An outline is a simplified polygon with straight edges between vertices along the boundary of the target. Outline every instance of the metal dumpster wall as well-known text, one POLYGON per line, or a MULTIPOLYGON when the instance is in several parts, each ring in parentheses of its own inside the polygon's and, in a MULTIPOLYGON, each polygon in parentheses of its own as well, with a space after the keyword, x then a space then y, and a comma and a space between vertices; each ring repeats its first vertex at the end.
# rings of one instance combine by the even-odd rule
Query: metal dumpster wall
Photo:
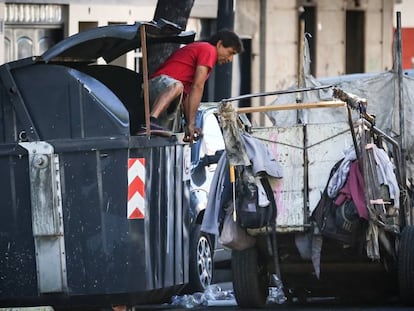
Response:
POLYGON ((0 189, 2 199, 0 213, 0 299, 8 299, 23 296, 32 296, 37 293, 36 268, 35 255, 31 222, 30 195, 30 185, 29 180, 26 176, 28 175, 28 164, 27 157, 18 156, 25 153, 25 152, 15 144, 3 145, 0 146, 0 173, 2 177, 0 180, 0 189))
POLYGON ((71 138, 75 139, 122 135, 126 137, 129 135, 129 125, 128 112, 119 98, 100 82, 81 72, 64 66, 35 63, 29 59, 24 59, 11 64, 0 65, 0 92, 2 112, 0 116, 0 142, 6 142, 11 143, 17 140, 26 141, 53 140, 71 138))
POLYGON ((63 292, 44 293, 39 292, 39 266, 37 262, 39 256, 32 227, 32 205, 30 199, 31 186, 28 178, 30 165, 25 149, 15 146, 0 148, 0 171, 3 175, 1 191, 3 199, 0 222, 0 306, 33 305, 43 304, 54 305, 71 303, 75 309, 77 305, 107 306, 113 302, 146 303, 162 300, 179 290, 188 280, 188 231, 189 181, 183 181, 184 146, 166 138, 132 137, 128 139, 84 143, 81 139, 76 143, 72 140, 52 142, 55 153, 59 158, 63 217, 65 266, 61 270, 66 275, 67 287, 63 292), (143 159, 145 165, 143 218, 128 219, 128 162, 132 159, 143 159))
POLYGON ((69 176, 65 176, 66 181, 74 184, 70 193, 66 192, 66 200, 70 205, 70 216, 65 218, 65 231, 67 249, 68 283, 73 294, 132 293, 164 288, 182 284, 188 281, 187 269, 188 265, 187 242, 188 236, 185 215, 189 200, 189 192, 183 181, 183 146, 172 143, 163 138, 131 137, 129 155, 126 150, 120 150, 117 158, 111 158, 107 152, 91 153, 86 161, 80 161, 76 155, 65 154, 63 161, 71 167, 69 176), (143 159, 145 176, 141 181, 145 191, 142 209, 142 218, 128 218, 128 183, 127 160, 143 159), (89 170, 91 178, 98 177, 98 181, 85 185, 84 173, 89 170), (88 219, 87 223, 81 222, 79 218, 88 219), (85 209, 85 199, 88 203, 85 209), (116 174, 119 170, 124 173, 116 174), (74 217, 77 213, 81 217, 74 217))
POLYGON ((131 137, 131 146, 129 158, 145 158, 145 202, 144 219, 129 220, 130 229, 137 228, 143 221, 145 228, 145 241, 146 247, 145 260, 147 288, 163 288, 188 282, 188 262, 189 224, 188 211, 190 199, 189 180, 184 171, 190 167, 190 153, 187 146, 174 143, 170 144, 166 143, 170 138, 154 137, 150 139, 144 137, 131 137), (148 142, 151 147, 144 146, 148 142))

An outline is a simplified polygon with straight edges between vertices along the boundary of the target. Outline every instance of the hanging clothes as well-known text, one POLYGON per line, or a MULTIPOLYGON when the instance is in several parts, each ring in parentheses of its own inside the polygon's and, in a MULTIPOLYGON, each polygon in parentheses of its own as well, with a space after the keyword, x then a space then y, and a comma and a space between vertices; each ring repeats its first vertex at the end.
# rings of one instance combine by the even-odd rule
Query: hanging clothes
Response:
POLYGON ((358 212, 359 217, 368 220, 368 211, 366 205, 364 189, 364 183, 362 175, 360 171, 358 161, 355 160, 351 163, 348 178, 344 186, 340 189, 337 198, 335 199, 335 203, 338 207, 347 200, 352 200, 353 201, 358 212))
POLYGON ((327 193, 330 198, 336 198, 340 189, 344 186, 348 178, 350 168, 352 161, 356 160, 356 154, 353 145, 344 151, 344 158, 338 169, 329 181, 328 187, 327 189, 327 193))

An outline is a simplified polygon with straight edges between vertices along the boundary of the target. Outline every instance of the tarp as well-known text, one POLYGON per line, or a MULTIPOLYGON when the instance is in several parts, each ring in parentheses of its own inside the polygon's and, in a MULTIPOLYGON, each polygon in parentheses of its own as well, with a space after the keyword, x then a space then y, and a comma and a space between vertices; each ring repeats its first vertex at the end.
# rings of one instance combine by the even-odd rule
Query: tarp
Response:
MULTIPOLYGON (((345 91, 356 95, 362 98, 366 98, 368 103, 367 112, 376 116, 376 127, 397 140, 400 133, 400 111, 398 103, 395 103, 395 92, 396 74, 392 71, 370 74, 357 74, 317 79, 309 74, 305 74, 305 83, 304 87, 312 87, 324 85, 333 85, 345 91)), ((309 109, 301 111, 292 110, 274 111, 266 113, 274 125, 280 127, 288 127, 299 123, 312 124, 343 122, 347 120, 346 108, 323 108, 321 109, 309 109)), ((402 79, 403 94, 402 99, 405 124, 404 128, 405 144, 402 146, 406 148, 406 176, 411 182, 414 177, 414 135, 414 112, 413 108, 414 102, 414 78, 408 75, 404 75, 402 79)), ((302 102, 316 102, 328 100, 332 100, 333 87, 304 93, 303 94, 302 102)), ((296 94, 292 93, 280 95, 271 105, 283 104, 296 102, 296 94)), ((359 118, 358 112, 353 112, 353 119, 359 118)))

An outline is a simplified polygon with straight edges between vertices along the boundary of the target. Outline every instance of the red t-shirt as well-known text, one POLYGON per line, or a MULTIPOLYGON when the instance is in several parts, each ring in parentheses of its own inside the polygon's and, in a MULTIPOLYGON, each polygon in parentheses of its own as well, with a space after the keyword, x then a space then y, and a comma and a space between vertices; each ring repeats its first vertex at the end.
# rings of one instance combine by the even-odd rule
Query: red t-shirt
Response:
POLYGON ((209 69, 209 74, 217 60, 217 52, 215 46, 207 42, 194 42, 177 50, 161 65, 151 77, 152 78, 161 75, 167 75, 182 82, 184 86, 184 93, 189 94, 194 77, 196 68, 199 65, 207 66, 209 69))

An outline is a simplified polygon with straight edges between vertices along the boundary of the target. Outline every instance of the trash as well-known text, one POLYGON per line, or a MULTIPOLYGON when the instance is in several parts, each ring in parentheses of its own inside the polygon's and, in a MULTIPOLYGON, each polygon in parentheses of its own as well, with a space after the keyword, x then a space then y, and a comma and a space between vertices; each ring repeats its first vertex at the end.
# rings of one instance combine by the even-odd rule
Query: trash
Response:
POLYGON ((269 292, 267 300, 268 305, 269 304, 282 304, 286 302, 287 298, 284 293, 282 281, 280 280, 276 274, 272 274, 271 279, 271 283, 270 281, 271 286, 269 286, 269 292))
POLYGON ((191 295, 190 294, 186 294, 182 296, 178 296, 176 295, 172 297, 172 301, 171 305, 176 306, 180 306, 185 308, 188 309, 200 306, 207 306, 207 300, 204 294, 200 292, 197 292, 191 295))
POLYGON ((199 292, 196 292, 192 294, 187 294, 180 296, 176 295, 172 297, 171 304, 173 306, 178 306, 183 307, 187 309, 203 306, 216 305, 216 303, 210 303, 210 301, 223 301, 234 300, 234 295, 232 290, 227 290, 223 291, 219 285, 214 284, 207 287, 203 293, 199 292))
POLYGON ((220 286, 216 284, 212 284, 212 285, 207 286, 204 292, 205 296, 206 296, 207 300, 229 300, 234 299, 234 294, 232 290, 223 290, 220 286))

